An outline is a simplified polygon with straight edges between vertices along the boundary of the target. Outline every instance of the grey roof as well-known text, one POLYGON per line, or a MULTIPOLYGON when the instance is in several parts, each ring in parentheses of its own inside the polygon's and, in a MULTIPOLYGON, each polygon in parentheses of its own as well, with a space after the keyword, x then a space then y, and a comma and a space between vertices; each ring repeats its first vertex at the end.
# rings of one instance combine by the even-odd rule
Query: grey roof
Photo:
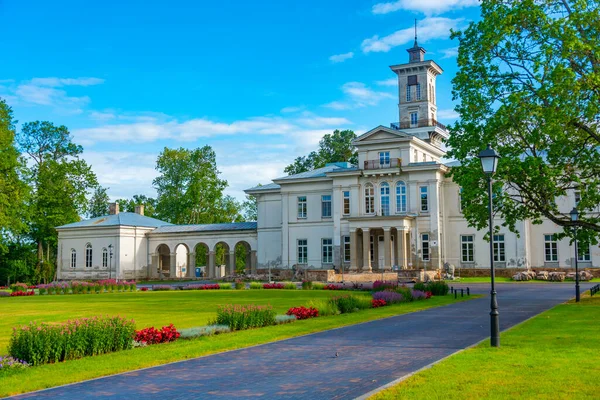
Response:
POLYGON ((209 224, 185 225, 173 225, 163 226, 151 232, 151 234, 168 233, 202 232, 232 231, 236 231, 257 230, 257 222, 241 222, 239 223, 231 223, 209 224))
POLYGON ((456 161, 452 161, 446 162, 443 164, 448 167, 453 167, 460 166, 462 162, 454 160, 456 161))
POLYGON ((435 165, 439 164, 438 162, 434 161, 427 161, 425 162, 413 162, 409 163, 409 166, 420 166, 435 165))
POLYGON ((256 186, 245 190, 246 191, 264 191, 280 189, 280 185, 274 183, 270 183, 270 184, 256 186))
POLYGON ((171 225, 170 223, 153 218, 130 212, 124 212, 114 215, 108 215, 85 220, 60 226, 55 229, 80 228, 98 227, 119 226, 150 227, 157 227, 171 225))
POLYGON ((349 163, 345 162, 339 162, 337 163, 329 163, 324 167, 309 171, 293 175, 286 176, 275 179, 274 181, 293 180, 300 179, 304 179, 326 177, 326 173, 331 172, 341 172, 355 170, 357 169, 349 163))

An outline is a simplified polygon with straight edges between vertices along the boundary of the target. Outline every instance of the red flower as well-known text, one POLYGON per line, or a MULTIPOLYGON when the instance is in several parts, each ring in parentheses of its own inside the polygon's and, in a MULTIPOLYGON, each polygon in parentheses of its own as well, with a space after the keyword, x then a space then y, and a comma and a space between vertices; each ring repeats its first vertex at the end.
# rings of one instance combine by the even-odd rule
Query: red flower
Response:
POLYGON ((427 291, 425 292, 426 296, 426 300, 427 299, 431 298, 433 294, 432 293, 431 291, 427 291))
POLYGON ((284 285, 280 283, 265 283, 267 284, 263 284, 263 289, 284 289, 284 285))
POLYGON ((323 288, 325 290, 341 290, 342 288, 342 286, 330 283, 330 284, 325 285, 323 288))
POLYGON ((134 339, 138 342, 142 342, 148 344, 166 343, 174 341, 181 336, 172 323, 168 326, 162 327, 161 330, 151 327, 136 331, 134 339))
POLYGON ((306 319, 316 317, 318 317, 318 309, 311 307, 309 308, 302 306, 299 307, 293 307, 288 310, 286 314, 289 315, 293 315, 297 317, 295 318, 299 320, 306 319))
POLYGON ((385 306, 387 305, 386 301, 382 299, 373 299, 372 302, 372 308, 376 308, 380 307, 385 306))

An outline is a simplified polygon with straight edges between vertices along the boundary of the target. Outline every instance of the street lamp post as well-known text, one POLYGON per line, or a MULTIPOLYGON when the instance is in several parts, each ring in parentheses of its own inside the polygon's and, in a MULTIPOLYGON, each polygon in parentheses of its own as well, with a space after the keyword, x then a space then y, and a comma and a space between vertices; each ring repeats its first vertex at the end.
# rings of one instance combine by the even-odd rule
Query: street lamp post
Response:
MULTIPOLYGON (((575 257, 575 269, 576 275, 575 279, 576 283, 576 302, 580 302, 580 289, 578 267, 578 256, 577 233, 577 227, 578 226, 574 225, 574 235, 575 257)), ((578 212, 575 206, 570 213, 571 219, 575 223, 578 219, 578 212)))
POLYGON ((113 249, 113 245, 111 244, 108 246, 109 250, 109 259, 110 257, 109 266, 109 279, 112 279, 112 265, 113 249))
POLYGON ((500 342, 499 323, 499 316, 497 298, 495 286, 494 256, 493 241, 493 210, 492 187, 492 177, 496 171, 500 156, 489 145, 486 149, 480 152, 478 156, 481 162, 482 168, 487 178, 488 184, 489 218, 490 261, 491 277, 491 309, 490 313, 491 323, 491 334, 490 343, 492 347, 499 347, 500 342))

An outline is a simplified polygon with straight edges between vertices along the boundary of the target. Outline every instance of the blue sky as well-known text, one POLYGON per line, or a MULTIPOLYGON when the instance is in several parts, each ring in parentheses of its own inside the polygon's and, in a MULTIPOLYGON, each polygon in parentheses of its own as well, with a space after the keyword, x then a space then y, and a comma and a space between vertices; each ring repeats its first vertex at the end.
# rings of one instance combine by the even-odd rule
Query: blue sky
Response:
POLYGON ((435 59, 445 71, 438 79, 438 118, 445 123, 455 119, 451 97, 451 80, 456 71, 456 43, 448 39, 450 28, 460 29, 479 17, 478 0, 304 1, 163 1, 34 1, 0 0, 0 25, 5 33, 1 41, 4 56, 0 68, 0 94, 12 107, 19 122, 47 120, 68 126, 78 144, 83 144, 86 158, 113 199, 140 193, 155 196, 152 184, 156 157, 165 146, 194 148, 208 144, 216 150, 218 167, 230 185, 226 192, 242 200, 242 190, 282 175, 284 167, 296 157, 315 149, 321 136, 335 129, 353 129, 358 135, 374 127, 397 121, 397 86, 389 65, 407 62, 406 48, 412 46, 414 18, 418 19, 420 44, 427 49, 426 59, 435 59))

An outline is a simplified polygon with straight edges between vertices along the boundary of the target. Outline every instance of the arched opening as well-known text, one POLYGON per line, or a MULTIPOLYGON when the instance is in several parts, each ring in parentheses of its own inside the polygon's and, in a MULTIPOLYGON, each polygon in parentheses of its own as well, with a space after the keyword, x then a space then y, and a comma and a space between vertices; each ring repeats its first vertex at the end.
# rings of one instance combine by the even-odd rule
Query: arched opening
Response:
POLYGON ((230 248, 228 244, 224 242, 219 242, 214 246, 215 258, 215 277, 218 278, 224 277, 225 275, 234 273, 230 259, 230 248))
POLYGON ((188 272, 189 256, 189 250, 186 244, 178 244, 175 248, 175 258, 176 266, 175 273, 177 278, 182 278, 186 277, 188 272))
POLYGON ((89 243, 87 243, 85 249, 85 267, 88 268, 92 268, 92 262, 93 258, 92 257, 93 253, 92 252, 92 245, 89 243))
POLYGON ((158 261, 157 270, 159 277, 170 277, 170 251, 169 247, 165 244, 160 244, 157 248, 156 252, 158 256, 158 261))
POLYGON ((195 247, 194 251, 195 255, 195 267, 199 269, 197 274, 195 268, 191 273, 193 277, 204 278, 209 276, 209 248, 207 244, 203 243, 198 243, 195 247))
POLYGON ((235 274, 251 274, 251 246, 245 241, 239 241, 235 246, 235 274))

